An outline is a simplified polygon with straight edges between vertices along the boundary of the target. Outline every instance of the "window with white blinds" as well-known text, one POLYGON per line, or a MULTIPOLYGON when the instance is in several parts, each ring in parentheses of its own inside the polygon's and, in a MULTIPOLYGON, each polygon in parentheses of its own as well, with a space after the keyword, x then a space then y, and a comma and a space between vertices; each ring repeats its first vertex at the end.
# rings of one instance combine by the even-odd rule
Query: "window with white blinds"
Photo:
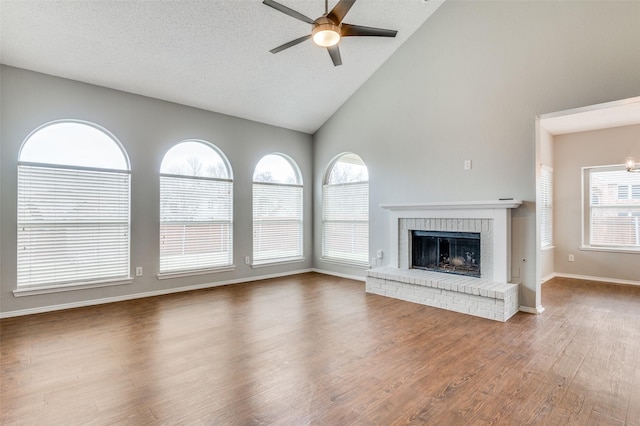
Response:
POLYGON ((369 249, 368 245, 369 219, 369 193, 368 172, 364 163, 356 154, 345 154, 334 161, 327 173, 323 189, 322 226, 322 247, 324 259, 360 265, 367 265, 369 249))
POLYGON ((584 244, 592 247, 615 248, 627 250, 640 250, 640 174, 628 172, 621 166, 614 166, 610 167, 583 168, 585 186, 584 194, 588 197, 584 204, 588 208, 586 213, 587 217, 585 235, 589 238, 584 244))
POLYGON ((18 163, 17 254, 17 288, 21 289, 93 284, 130 279, 129 256, 130 176, 128 161, 119 143, 105 130, 91 124, 77 121, 63 121, 46 124, 30 135, 23 145, 18 163))
POLYGON ((233 192, 230 168, 220 152, 207 142, 194 140, 181 142, 168 151, 161 165, 160 182, 160 274, 172 274, 205 271, 232 266, 232 223, 233 211, 232 206, 233 192))
POLYGON ((302 181, 297 166, 291 159, 280 154, 270 154, 262 158, 255 168, 253 179, 253 265, 301 259, 303 255, 303 190, 302 181))
POLYGON ((542 164, 540 172, 540 207, 539 212, 541 216, 540 218, 541 232, 541 248, 550 247, 553 245, 553 169, 543 165, 542 164))

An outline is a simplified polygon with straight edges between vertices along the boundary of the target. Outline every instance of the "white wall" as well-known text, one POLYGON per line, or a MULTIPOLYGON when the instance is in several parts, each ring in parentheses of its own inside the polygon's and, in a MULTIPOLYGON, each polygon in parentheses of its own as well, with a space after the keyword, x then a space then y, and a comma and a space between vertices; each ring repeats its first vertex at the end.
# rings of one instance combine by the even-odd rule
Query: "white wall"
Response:
POLYGON ((582 178, 581 167, 622 164, 627 156, 634 155, 640 158, 640 124, 599 130, 560 135, 554 136, 554 183, 555 197, 554 218, 555 230, 554 241, 556 246, 554 260, 556 273, 628 281, 640 282, 640 254, 599 252, 581 250, 582 202, 581 192, 582 178), (575 262, 568 262, 568 254, 573 254, 575 262))
MULTIPOLYGON (((382 203, 477 200, 511 197, 525 200, 525 204, 514 212, 512 251, 513 268, 522 281, 519 304, 537 308, 541 302, 536 276, 535 171, 535 117, 541 114, 631 97, 640 95, 640 2, 561 2, 447 1, 342 107, 316 134, 314 139, 315 201, 319 206, 321 195, 321 179, 327 164, 337 153, 348 150, 360 155, 370 169, 370 250, 391 250, 387 213, 378 206, 382 203), (464 159, 473 159, 473 170, 463 171, 464 159)), ((320 263, 321 241, 315 238, 315 267, 340 273, 363 274, 362 270, 320 263)), ((320 217, 316 215, 314 233, 320 235, 320 217)))
POLYGON ((18 311, 43 309, 48 306, 83 303, 105 298, 127 297, 131 295, 204 284, 238 280, 310 269, 312 262, 312 137, 306 134, 131 94, 9 67, 1 66, 0 84, 2 88, 1 111, 1 207, 0 312, 5 315, 18 311), (16 298, 12 293, 16 285, 16 219, 17 163, 19 148, 30 132, 46 122, 66 118, 80 119, 96 123, 111 131, 120 141, 128 153, 132 169, 131 238, 131 267, 143 266, 145 273, 132 284, 16 298), (222 150, 231 163, 234 177, 234 255, 235 271, 230 272, 163 280, 155 278, 159 268, 159 165, 167 150, 179 141, 192 138, 207 140, 222 150), (252 255, 252 180, 254 167, 262 156, 275 151, 283 153, 294 159, 302 171, 304 183, 304 253, 306 260, 300 263, 254 269, 244 264, 244 257, 252 255))

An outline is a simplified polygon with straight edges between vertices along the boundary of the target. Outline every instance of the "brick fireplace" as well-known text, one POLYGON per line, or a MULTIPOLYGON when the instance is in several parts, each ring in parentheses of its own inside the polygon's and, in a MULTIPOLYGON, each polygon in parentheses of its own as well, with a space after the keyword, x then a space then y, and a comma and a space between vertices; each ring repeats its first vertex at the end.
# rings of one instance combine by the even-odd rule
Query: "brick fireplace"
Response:
POLYGON ((403 269, 409 269, 409 243, 411 230, 438 231, 480 232, 481 240, 481 250, 483 255, 481 267, 482 273, 481 278, 504 283, 510 282, 511 274, 511 209, 519 207, 523 202, 514 200, 504 201, 441 203, 433 203, 381 205, 383 209, 389 210, 391 214, 390 226, 391 240, 397 242, 390 254, 388 266, 397 267, 403 269))
POLYGON ((379 294, 497 320, 505 321, 518 310, 518 285, 511 282, 511 210, 521 205, 522 201, 512 200, 495 201, 380 205, 391 213, 390 227, 391 241, 395 243, 388 257, 388 267, 370 269, 367 279, 367 292, 379 294), (433 230, 456 234, 479 234, 481 256, 479 262, 480 277, 454 275, 412 268, 411 244, 415 231, 423 231, 430 235, 433 230))

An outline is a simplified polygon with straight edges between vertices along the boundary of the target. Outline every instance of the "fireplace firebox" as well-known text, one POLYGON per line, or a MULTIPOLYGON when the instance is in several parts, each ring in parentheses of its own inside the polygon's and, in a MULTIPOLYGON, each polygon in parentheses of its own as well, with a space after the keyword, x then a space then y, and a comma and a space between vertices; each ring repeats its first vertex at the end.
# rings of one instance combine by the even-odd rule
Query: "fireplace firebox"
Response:
POLYGON ((411 235, 411 268, 428 270, 476 277, 480 277, 481 254, 480 233, 465 232, 432 231, 412 230, 411 235))

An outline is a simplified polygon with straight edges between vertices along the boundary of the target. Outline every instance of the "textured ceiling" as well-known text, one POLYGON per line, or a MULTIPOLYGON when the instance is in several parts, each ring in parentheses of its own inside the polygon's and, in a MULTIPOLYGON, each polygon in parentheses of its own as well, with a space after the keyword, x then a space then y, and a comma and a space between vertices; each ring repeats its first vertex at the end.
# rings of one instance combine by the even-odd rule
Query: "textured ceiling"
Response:
MULTIPOLYGON (((5 64, 192 106, 313 134, 445 0, 358 0, 346 16, 343 22, 398 30, 397 38, 357 37, 344 38, 340 43, 343 65, 335 68, 327 52, 308 41, 276 54, 270 54, 269 50, 286 42, 310 33, 310 26, 266 6, 258 0, 160 1, 24 1, 0 0, 0 61, 5 64)), ((314 19, 324 12, 324 0, 278 0, 283 4, 314 19)), ((329 9, 335 5, 336 0, 329 0, 329 9)))

